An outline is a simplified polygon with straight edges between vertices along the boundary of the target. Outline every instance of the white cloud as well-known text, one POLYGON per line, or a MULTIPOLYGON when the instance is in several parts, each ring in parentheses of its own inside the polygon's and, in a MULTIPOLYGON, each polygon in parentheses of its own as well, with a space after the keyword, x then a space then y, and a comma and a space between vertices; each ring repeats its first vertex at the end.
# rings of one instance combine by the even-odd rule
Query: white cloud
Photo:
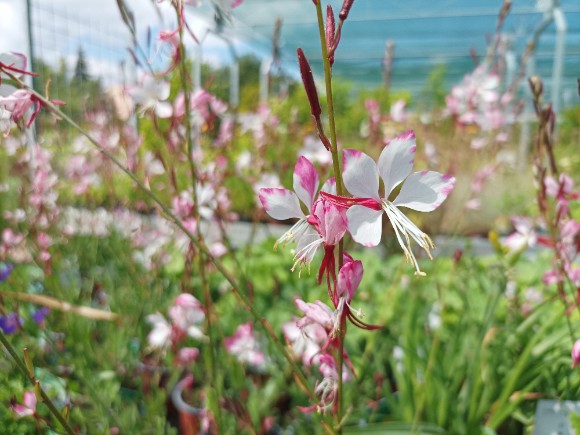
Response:
MULTIPOLYGON (((122 77, 120 65, 122 61, 130 62, 130 56, 127 50, 132 41, 115 1, 84 0, 81 7, 75 0, 37 0, 33 5, 33 26, 35 45, 35 55, 50 65, 57 67, 61 59, 65 59, 69 72, 74 69, 80 46, 84 50, 90 75, 101 77, 105 83, 122 82, 122 77)), ((198 9, 186 8, 187 22, 197 38, 203 41, 203 61, 215 66, 232 63, 232 55, 228 40, 238 56, 248 53, 253 53, 259 56, 269 56, 269 48, 266 41, 265 47, 258 48, 248 40, 255 38, 234 19, 234 29, 226 28, 219 36, 214 33, 213 10, 208 1, 198 9)), ((153 59, 155 67, 161 69, 167 60, 162 55, 154 56, 159 44, 156 38, 158 30, 167 30, 176 28, 177 16, 168 1, 158 4, 156 0, 125 0, 134 17, 140 42, 148 57, 153 59), (151 46, 147 47, 146 36, 149 28, 151 35, 151 46)), ((0 27, 2 34, 0 41, 0 52, 14 51, 24 53, 29 58, 25 1, 0 0, 0 27)), ((190 37, 185 44, 192 58, 196 54, 196 44, 190 37)), ((242 8, 233 11, 238 14, 242 8)))

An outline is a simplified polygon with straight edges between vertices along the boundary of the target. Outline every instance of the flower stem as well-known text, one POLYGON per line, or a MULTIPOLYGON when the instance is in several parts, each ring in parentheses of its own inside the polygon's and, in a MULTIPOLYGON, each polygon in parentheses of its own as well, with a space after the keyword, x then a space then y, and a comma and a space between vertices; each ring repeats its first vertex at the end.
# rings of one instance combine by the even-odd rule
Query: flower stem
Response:
POLYGON ((38 380, 35 377, 27 368, 25 363, 17 353, 15 349, 8 340, 1 328, 0 329, 0 341, 4 346, 16 364, 19 369, 32 384, 40 393, 42 401, 47 407, 51 413, 59 422, 67 433, 72 435, 76 434, 73 429, 64 417, 59 411, 40 385, 38 380))
MULTIPOLYGON (((336 191, 339 196, 344 195, 344 191, 338 147, 336 129, 332 88, 332 74, 330 62, 328 55, 323 15, 321 1, 315 2, 321 47, 326 89, 326 95, 330 134, 331 150, 334 174, 336 182, 336 191)), ((337 357, 338 389, 338 403, 336 415, 336 420, 339 424, 338 431, 342 432, 341 424, 343 413, 343 359, 344 341, 346 333, 346 322, 343 318, 341 325, 339 336, 339 349, 337 357)), ((339 241, 338 254, 338 260, 337 264, 338 270, 343 266, 343 256, 344 248, 343 239, 339 241)))
MULTIPOLYGON (((191 179, 193 206, 193 214, 196 224, 198 241, 203 242, 203 237, 201 233, 201 218, 199 214, 199 199, 196 191, 198 178, 196 166, 193 157, 193 130, 191 127, 191 108, 189 104, 190 100, 185 50, 183 43, 183 27, 179 27, 179 48, 180 52, 179 61, 179 72, 185 107, 184 121, 185 125, 185 138, 187 145, 187 158, 191 179)), ((205 257, 203 253, 198 250, 198 265, 202 291, 206 312, 206 321, 207 333, 209 340, 209 353, 206 365, 206 369, 209 374, 210 387, 215 388, 219 398, 221 397, 223 389, 218 380, 216 360, 216 354, 218 347, 213 326, 213 301, 209 287, 209 283, 205 266, 205 257)), ((220 407, 218 406, 211 410, 215 415, 215 419, 218 433, 221 426, 221 416, 220 407)), ((178 6, 175 6, 178 21, 180 12, 178 6)))

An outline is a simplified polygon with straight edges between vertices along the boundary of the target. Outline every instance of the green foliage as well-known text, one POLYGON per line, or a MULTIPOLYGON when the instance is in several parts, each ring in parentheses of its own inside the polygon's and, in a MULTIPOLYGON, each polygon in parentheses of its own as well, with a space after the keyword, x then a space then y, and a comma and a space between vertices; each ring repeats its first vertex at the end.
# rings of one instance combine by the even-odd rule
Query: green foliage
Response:
MULTIPOLYGON (((44 87, 46 83, 49 98, 65 102, 62 111, 74 119, 84 119, 87 111, 101 108, 107 104, 104 96, 102 87, 99 80, 90 78, 88 73, 83 51, 80 48, 74 73, 71 75, 68 71, 65 60, 61 58, 58 69, 53 68, 40 59, 34 59, 35 71, 39 75, 33 79, 38 92, 44 93, 44 87)), ((53 121, 51 116, 42 110, 38 118, 41 131, 48 130, 53 121)))
POLYGON ((421 104, 427 106, 421 108, 422 110, 429 109, 435 109, 442 108, 445 104, 445 98, 448 93, 448 90, 445 84, 445 76, 447 72, 447 66, 444 64, 439 64, 429 74, 426 85, 422 92, 421 104))

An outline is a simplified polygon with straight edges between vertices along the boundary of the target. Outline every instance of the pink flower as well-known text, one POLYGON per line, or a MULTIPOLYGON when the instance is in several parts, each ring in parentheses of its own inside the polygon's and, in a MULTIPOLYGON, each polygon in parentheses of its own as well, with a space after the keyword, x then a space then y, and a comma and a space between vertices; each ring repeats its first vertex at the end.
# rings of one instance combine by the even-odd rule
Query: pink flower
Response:
POLYGON ((177 361, 180 365, 185 366, 190 364, 194 362, 198 359, 199 355, 199 349, 191 347, 185 347, 180 349, 177 353, 177 361))
POLYGON ((354 325, 362 329, 371 330, 380 328, 380 326, 370 325, 362 321, 359 317, 365 316, 361 311, 353 308, 350 304, 354 297, 355 293, 359 286, 363 276, 364 269, 361 260, 354 260, 346 254, 346 259, 342 267, 339 272, 336 290, 332 297, 333 302, 336 308, 336 318, 339 322, 335 324, 335 330, 340 327, 340 320, 344 317, 348 318, 354 325))
POLYGON ((537 240, 537 236, 534 227, 534 223, 532 219, 528 217, 514 216, 512 218, 512 222, 516 231, 508 236, 503 243, 511 252, 518 252, 535 245, 537 240))
POLYGON ((204 336, 199 325, 205 320, 205 313, 201 304, 192 294, 182 293, 176 298, 173 306, 169 308, 168 313, 175 326, 185 332, 193 338, 202 339, 204 336))
POLYGON ((577 367, 575 366, 580 365, 580 340, 576 340, 572 348, 571 352, 571 356, 573 361, 572 363, 572 367, 577 367))
POLYGON ((391 119, 396 122, 402 123, 406 121, 408 116, 407 112, 405 110, 406 102, 401 99, 395 102, 395 103, 391 105, 390 112, 391 119))
POLYGON ((416 147, 414 131, 408 131, 390 142, 383 150, 377 164, 365 153, 352 149, 343 150, 344 183, 346 188, 355 198, 343 198, 322 193, 323 198, 347 208, 348 229, 355 241, 365 246, 376 246, 380 242, 382 233, 382 216, 385 212, 393 227, 397 239, 407 259, 415 266, 417 275, 425 275, 420 269, 410 244, 412 238, 431 258, 430 249, 434 247, 430 238, 403 214, 398 207, 405 207, 422 212, 432 211, 439 207, 455 187, 455 177, 431 171, 410 173, 413 166, 416 147), (404 182, 397 197, 392 201, 388 198, 395 188, 404 182), (383 180, 385 191, 382 197, 379 191, 379 176, 383 180))
POLYGON ((300 270, 306 264, 309 266, 315 255, 319 247, 323 246, 324 254, 318 274, 318 282, 321 283, 323 275, 326 274, 329 293, 331 295, 331 278, 334 284, 336 281, 336 273, 334 249, 346 232, 347 228, 347 224, 345 210, 332 203, 321 200, 317 200, 314 205, 312 214, 308 219, 308 223, 312 224, 315 230, 311 229, 304 234, 297 244, 296 251, 294 258, 295 262, 292 271, 300 263, 300 270))
MULTIPOLYGON (((319 182, 319 176, 313 164, 305 157, 300 157, 295 166, 293 178, 293 182, 294 192, 288 189, 282 188, 263 188, 259 189, 259 199, 266 212, 273 218, 279 220, 298 219, 291 229, 282 235, 275 244, 275 249, 279 243, 284 244, 288 242, 299 242, 303 237, 309 227, 308 218, 311 212, 318 192, 319 182), (308 216, 303 212, 301 207, 300 202, 307 208, 308 216)), ((322 187, 331 190, 330 184, 326 184, 322 187)))
POLYGON ((32 390, 30 391, 26 391, 23 396, 23 405, 15 403, 11 406, 12 410, 19 419, 26 416, 36 416, 36 409, 37 399, 35 394, 32 390))
POLYGON ((187 336, 200 340, 206 339, 200 327, 205 318, 205 314, 202 305, 193 295, 183 293, 179 295, 175 300, 173 305, 169 308, 168 313, 172 323, 167 321, 163 315, 159 313, 155 313, 147 316, 145 320, 154 327, 147 337, 149 345, 155 348, 165 348, 171 344, 175 344, 182 340, 187 336))
POLYGON ((26 71, 27 59, 25 55, 18 53, 12 52, 14 53, 0 53, 0 84, 2 79, 9 78, 7 74, 1 72, 2 70, 7 71, 18 78, 25 74, 30 75, 37 75, 34 73, 28 72, 26 71))
POLYGON ((135 86, 128 89, 128 91, 135 103, 141 106, 139 112, 142 116, 148 109, 153 109, 156 115, 161 118, 168 118, 172 116, 173 109, 170 103, 164 101, 170 96, 170 84, 165 81, 160 81, 150 75, 144 76, 144 79, 140 86, 135 86))
POLYGON ((264 369, 266 362, 264 354, 260 349, 253 331, 253 325, 249 323, 239 325, 233 337, 225 337, 224 342, 227 352, 237 357, 240 362, 249 364, 259 369, 264 369))
POLYGON ((573 180, 565 174, 560 174, 559 180, 556 180, 552 177, 546 177, 545 182, 546 193, 557 200, 557 209, 559 217, 567 214, 569 210, 569 201, 580 199, 580 193, 573 192, 573 180))
POLYGON ((292 349, 295 356, 302 359, 302 363, 306 366, 313 364, 317 364, 319 359, 319 353, 321 350, 321 344, 327 342, 328 336, 326 329, 321 325, 317 323, 312 323, 305 325, 301 328, 298 327, 298 321, 295 317, 294 319, 283 324, 282 329, 284 335, 287 341, 292 345, 292 349))

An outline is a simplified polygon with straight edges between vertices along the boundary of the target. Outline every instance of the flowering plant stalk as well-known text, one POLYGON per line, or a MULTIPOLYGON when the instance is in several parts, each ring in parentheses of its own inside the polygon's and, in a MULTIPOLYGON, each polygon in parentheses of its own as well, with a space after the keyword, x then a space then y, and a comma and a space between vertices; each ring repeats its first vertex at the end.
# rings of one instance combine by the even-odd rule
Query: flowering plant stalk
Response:
POLYGON ((363 276, 363 264, 344 251, 344 238, 348 232, 355 242, 368 247, 378 245, 381 239, 383 214, 387 215, 406 258, 414 265, 417 275, 423 275, 411 245, 412 239, 430 256, 430 250, 434 247, 431 239, 403 214, 399 207, 405 207, 424 212, 435 210, 452 191, 455 183, 453 177, 430 171, 411 173, 416 147, 414 132, 409 131, 393 139, 383 150, 377 163, 368 155, 356 149, 343 149, 341 161, 335 120, 332 85, 332 69, 344 22, 347 18, 354 1, 345 0, 339 14, 339 23, 336 27, 333 9, 328 6, 324 20, 320 1, 313 0, 316 10, 324 71, 327 113, 330 139, 325 134, 321 108, 312 71, 304 52, 298 48, 298 61, 313 120, 322 146, 331 154, 334 177, 327 181, 318 192, 319 180, 317 171, 307 158, 301 156, 296 164, 294 174, 294 192, 285 189, 265 188, 260 190, 260 199, 266 212, 275 219, 299 218, 297 222, 277 243, 297 242, 293 269, 311 264, 319 247, 324 251, 318 274, 318 283, 325 281, 333 310, 320 301, 310 303, 297 299, 296 304, 305 317, 295 322, 304 338, 298 338, 289 324, 285 333, 296 353, 309 354, 304 362, 319 364, 323 379, 315 389, 321 400, 312 406, 303 408, 305 412, 316 411, 333 413, 336 428, 340 433, 347 419, 344 409, 343 382, 357 376, 345 346, 347 320, 361 329, 372 330, 382 327, 362 321, 363 313, 352 306, 353 300, 363 276), (391 201, 391 192, 403 182, 398 197, 391 201), (384 194, 379 191, 379 177, 384 181, 384 194), (303 212, 299 200, 307 207, 308 215, 303 212))
MULTIPOLYGON (((538 125, 534 147, 533 163, 536 189, 536 200, 541 219, 547 230, 547 237, 538 237, 539 242, 549 247, 554 252, 553 263, 554 267, 544 275, 544 282, 551 284, 555 284, 559 298, 564 305, 566 318, 572 342, 576 347, 575 336, 569 316, 575 308, 580 314, 580 302, 578 297, 580 293, 580 267, 575 263, 580 249, 578 238, 580 234, 580 223, 573 218, 570 212, 569 202, 580 198, 580 194, 572 192, 572 179, 565 174, 560 172, 556 163, 554 136, 556 121, 556 117, 551 104, 543 104, 543 84, 539 76, 533 76, 529 79, 538 125)), ((574 357, 574 346, 573 348, 573 365, 577 364, 578 359, 574 357)))

